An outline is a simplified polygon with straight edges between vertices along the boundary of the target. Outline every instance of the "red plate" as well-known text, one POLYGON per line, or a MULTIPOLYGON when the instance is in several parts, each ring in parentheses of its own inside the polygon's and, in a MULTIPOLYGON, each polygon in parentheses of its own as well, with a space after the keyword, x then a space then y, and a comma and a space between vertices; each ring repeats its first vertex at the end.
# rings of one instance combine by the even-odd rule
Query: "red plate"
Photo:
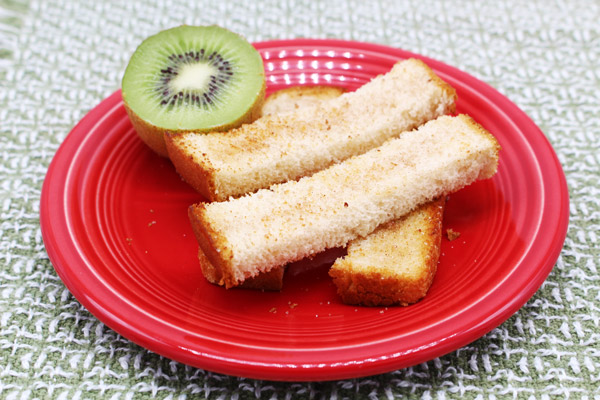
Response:
POLYGON ((211 371, 254 378, 277 380, 329 380, 371 375, 413 365, 450 352, 484 335, 512 315, 532 296, 550 272, 562 248, 568 223, 568 193, 561 165, 543 133, 519 108, 492 88, 465 73, 434 60, 389 47, 337 40, 291 40, 256 43, 265 60, 269 92, 286 86, 324 84, 355 89, 379 73, 387 72, 399 58, 420 57, 459 92, 458 111, 468 113, 495 135, 502 147, 498 174, 450 196, 444 224, 462 234, 455 242, 444 239, 438 273, 427 297, 411 307, 367 308, 342 305, 327 274, 327 262, 300 263, 289 269, 283 292, 271 293, 225 289, 211 285, 202 277, 196 257, 197 245, 186 216, 187 206, 202 199, 179 179, 170 163, 151 152, 135 135, 117 91, 89 113, 66 138, 51 163, 42 191, 41 220, 43 237, 50 259, 59 275, 74 296, 101 321, 134 342, 166 357, 211 371))

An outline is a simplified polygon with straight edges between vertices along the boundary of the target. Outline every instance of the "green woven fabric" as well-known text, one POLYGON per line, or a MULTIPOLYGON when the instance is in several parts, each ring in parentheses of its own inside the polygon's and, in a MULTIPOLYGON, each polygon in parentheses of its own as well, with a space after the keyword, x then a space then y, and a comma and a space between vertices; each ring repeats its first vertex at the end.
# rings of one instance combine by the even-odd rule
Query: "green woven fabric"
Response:
POLYGON ((190 1, 134 1, 0 0, 0 260, 0 399, 36 399, 239 398, 243 399, 402 398, 444 399, 449 398, 577 398, 600 399, 600 231, 600 4, 596 1, 511 1, 497 2, 428 0, 424 1, 267 1, 257 4, 240 0, 190 1), (216 374, 165 359, 126 340, 97 320, 70 294, 56 274, 45 252, 39 225, 40 190, 49 162, 69 130, 94 106, 117 89, 129 55, 143 38, 161 29, 181 24, 220 24, 246 36, 251 41, 281 38, 307 37, 353 39, 390 45, 432 57, 464 70, 497 88, 526 111, 550 139, 565 170, 571 196, 570 225, 563 251, 547 281, 526 305, 506 322, 482 338, 453 353, 407 369, 360 379, 319 383, 290 383, 259 381, 216 374))

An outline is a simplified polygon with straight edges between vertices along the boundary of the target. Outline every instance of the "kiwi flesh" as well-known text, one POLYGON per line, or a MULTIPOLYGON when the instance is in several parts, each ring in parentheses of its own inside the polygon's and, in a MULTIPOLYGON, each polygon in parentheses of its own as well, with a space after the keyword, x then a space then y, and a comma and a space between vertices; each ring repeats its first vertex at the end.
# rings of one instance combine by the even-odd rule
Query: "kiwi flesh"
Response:
POLYGON ((159 32, 143 41, 132 55, 122 80, 122 95, 125 107, 136 132, 147 145, 162 156, 168 156, 164 138, 164 134, 176 134, 183 131, 207 132, 228 130, 252 121, 260 116, 265 94, 265 76, 262 58, 256 49, 240 35, 218 26, 190 26, 184 25, 159 32))

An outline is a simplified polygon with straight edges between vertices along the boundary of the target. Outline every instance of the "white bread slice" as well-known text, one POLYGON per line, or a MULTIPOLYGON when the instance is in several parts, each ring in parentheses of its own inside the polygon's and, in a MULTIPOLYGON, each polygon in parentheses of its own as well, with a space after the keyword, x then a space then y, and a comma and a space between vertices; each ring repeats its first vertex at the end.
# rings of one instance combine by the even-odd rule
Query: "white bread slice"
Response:
MULTIPOLYGON (((335 261, 329 273, 332 277, 338 293, 344 303, 370 306, 383 305, 407 305, 416 302, 426 294, 436 273, 440 250, 441 230, 445 197, 421 206, 407 215, 384 225, 365 237, 352 240, 348 245, 348 255, 335 261)), ((296 86, 276 91, 266 99, 262 110, 263 114, 280 114, 316 104, 339 96, 344 92, 341 88, 325 86, 296 86)), ((245 280, 239 287, 261 290, 277 291, 282 289, 285 267, 276 267, 269 271, 245 280)), ((212 283, 218 283, 221 277, 200 249, 199 260, 205 277, 212 283)))
MULTIPOLYGON (((406 305, 414 303, 424 297, 431 285, 436 272, 440 252, 442 223, 446 197, 441 198, 421 206, 407 215, 384 225, 365 237, 352 240, 348 245, 346 256, 336 260, 329 272, 337 289, 338 294, 343 302, 347 304, 373 306, 406 305)), ((332 99, 344 93, 341 88, 322 86, 296 86, 277 91, 266 99, 262 109, 263 115, 284 113, 332 99)), ((270 271, 245 280, 241 287, 265 290, 281 290, 283 286, 283 275, 284 267, 276 267, 270 271)), ((201 266, 208 262, 205 256, 200 260, 201 266)), ((212 275, 212 281, 219 281, 212 275)))
POLYGON ((270 95, 265 101, 262 108, 262 116, 266 115, 275 114, 279 115, 294 111, 300 108, 309 107, 319 105, 323 102, 338 97, 344 93, 343 88, 328 86, 295 86, 279 90, 270 95))
POLYGON ((499 145, 492 135, 465 114, 457 117, 443 116, 359 156, 354 157, 298 181, 291 181, 238 198, 223 202, 193 204, 188 212, 196 237, 203 252, 220 275, 220 283, 228 287, 236 286, 248 278, 333 247, 344 247, 350 240, 367 235, 383 224, 407 214, 418 206, 448 193, 453 192, 477 180, 491 177, 497 170, 499 145))
POLYGON ((356 154, 360 154, 381 144, 386 140, 399 135, 441 115, 454 112, 456 95, 454 89, 442 80, 420 60, 410 59, 397 63, 389 73, 377 77, 354 92, 346 93, 339 97, 314 107, 306 107, 281 115, 266 115, 253 122, 227 132, 216 132, 205 134, 191 132, 167 135, 166 140, 169 156, 179 174, 193 187, 211 201, 221 201, 279 183, 309 175, 356 154))
POLYGON ((383 225, 367 236, 350 241, 347 248, 347 255, 336 260, 329 271, 342 301, 347 304, 374 306, 408 305, 416 302, 425 296, 431 285, 437 269, 441 245, 443 212, 445 205, 445 195, 437 200, 424 204, 405 216, 383 225))
MULTIPOLYGON (((431 285, 436 272, 440 252, 442 223, 446 197, 441 198, 421 206, 407 215, 384 225, 365 237, 352 240, 348 245, 348 254, 336 260, 329 272, 337 289, 338 294, 343 302, 347 304, 372 306, 405 305, 412 304, 424 297, 431 285)), ((313 105, 337 97, 344 92, 341 88, 322 86, 296 86, 277 91, 267 98, 263 106, 263 115, 289 112, 299 108, 313 105)), ((246 280, 241 286, 264 290, 280 290, 283 286, 283 267, 277 267, 246 280)), ((205 256, 201 261, 201 265, 208 262, 205 256)))
MULTIPOLYGON (((271 114, 281 114, 295 110, 301 107, 313 106, 325 101, 338 97, 345 92, 342 88, 327 86, 296 86, 288 88, 282 89, 271 94, 265 101, 262 110, 262 115, 271 114)), ((261 273, 253 277, 247 279, 239 286, 240 288, 261 290, 266 291, 278 291, 282 289, 285 266, 274 268, 266 273, 261 273)), ((199 262, 205 278, 211 283, 218 284, 221 279, 220 271, 215 268, 210 262, 202 250, 203 249, 199 249, 198 254, 199 262)))

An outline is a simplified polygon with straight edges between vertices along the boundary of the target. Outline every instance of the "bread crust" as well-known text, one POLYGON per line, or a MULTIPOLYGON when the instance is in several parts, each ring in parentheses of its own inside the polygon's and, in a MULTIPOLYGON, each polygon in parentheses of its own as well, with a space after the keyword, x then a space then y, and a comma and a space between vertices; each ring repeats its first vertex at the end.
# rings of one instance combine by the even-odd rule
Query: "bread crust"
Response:
POLYGON ((216 200, 217 191, 215 185, 214 178, 216 171, 208 159, 203 154, 200 162, 195 161, 191 151, 184 145, 174 143, 178 134, 171 132, 166 132, 164 139, 167 153, 169 158, 179 174, 191 187, 210 201, 216 200))
POLYGON ((217 231, 211 228, 210 224, 206 221, 206 217, 204 211, 205 203, 198 203, 189 207, 188 212, 194 234, 199 244, 198 257, 203 274, 208 281, 217 285, 224 286, 228 289, 234 287, 239 287, 251 289, 257 289, 273 291, 281 290, 285 268, 284 266, 274 268, 269 271, 263 272, 253 276, 245 276, 241 284, 239 278, 235 276, 230 262, 233 257, 231 249, 227 242, 227 239, 217 231))
POLYGON ((329 99, 338 97, 346 91, 343 88, 331 86, 294 86, 288 88, 282 89, 275 92, 266 98, 262 111, 262 115, 279 114, 291 111, 306 106, 313 106, 329 99))
MULTIPOLYGON (((281 291, 283 284, 283 278, 285 270, 285 267, 279 267, 245 280, 242 284, 235 288, 252 289, 266 291, 281 291)), ((222 277, 220 270, 214 267, 214 266, 206 256, 200 247, 198 250, 198 258, 204 277, 213 284, 220 285, 222 277)))
POLYGON ((199 245, 199 247, 211 265, 207 270, 212 282, 228 288, 237 285, 238 281, 232 273, 231 261, 233 257, 231 248, 228 244, 227 239, 217 231, 213 229, 211 225, 207 220, 205 214, 205 203, 200 203, 189 206, 188 210, 188 214, 192 227, 194 233, 199 245))
MULTIPOLYGON (((415 303, 424 297, 432 283, 437 269, 441 246, 443 213, 445 206, 445 195, 418 208, 406 216, 383 226, 370 235, 376 235, 386 229, 400 232, 404 229, 418 229, 420 234, 417 243, 405 243, 421 249, 417 270, 409 276, 399 273, 395 274, 375 264, 371 265, 367 268, 356 268, 353 264, 353 255, 364 251, 361 247, 361 238, 349 243, 347 256, 336 260, 329 272, 337 289, 338 294, 344 303, 354 305, 377 306, 407 305, 415 303), (425 221, 417 226, 407 227, 402 226, 411 215, 425 221)), ((398 258, 405 252, 410 250, 396 243, 386 242, 383 246, 379 245, 377 249, 368 248, 372 252, 376 252, 390 260, 398 258)))

